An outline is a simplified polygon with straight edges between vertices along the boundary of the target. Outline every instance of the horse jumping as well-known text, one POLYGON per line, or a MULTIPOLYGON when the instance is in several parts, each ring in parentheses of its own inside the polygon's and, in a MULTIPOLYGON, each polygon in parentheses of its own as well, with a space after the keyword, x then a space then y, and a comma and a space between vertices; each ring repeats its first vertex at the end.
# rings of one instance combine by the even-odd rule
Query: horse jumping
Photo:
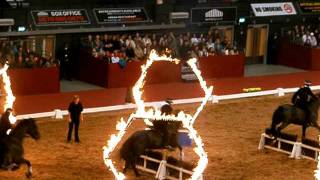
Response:
POLYGON ((306 129, 309 127, 314 127, 318 129, 320 132, 320 127, 317 122, 318 118, 318 110, 320 106, 320 94, 319 94, 314 98, 312 98, 310 102, 307 104, 309 111, 310 109, 310 114, 304 110, 294 105, 288 104, 282 105, 277 108, 273 114, 271 128, 266 129, 267 134, 271 133, 272 135, 276 137, 280 134, 282 129, 286 128, 289 124, 294 124, 303 126, 302 127, 302 139, 306 138, 305 137, 306 129), (309 114, 310 120, 308 122, 307 118, 309 114), (281 123, 280 127, 278 125, 281 123))
MULTIPOLYGON (((152 130, 144 130, 138 131, 131 135, 124 143, 120 150, 120 154, 121 158, 125 160, 125 167, 123 171, 125 174, 127 170, 127 169, 131 167, 134 171, 136 176, 140 175, 137 169, 136 170, 136 165, 140 156, 144 154, 146 150, 155 149, 161 149, 165 148, 164 145, 164 138, 162 133, 154 129, 150 129, 152 130)), ((167 122, 168 128, 169 140, 168 144, 172 147, 175 148, 179 148, 179 149, 181 153, 182 148, 178 143, 178 130, 181 126, 181 122, 167 122)))

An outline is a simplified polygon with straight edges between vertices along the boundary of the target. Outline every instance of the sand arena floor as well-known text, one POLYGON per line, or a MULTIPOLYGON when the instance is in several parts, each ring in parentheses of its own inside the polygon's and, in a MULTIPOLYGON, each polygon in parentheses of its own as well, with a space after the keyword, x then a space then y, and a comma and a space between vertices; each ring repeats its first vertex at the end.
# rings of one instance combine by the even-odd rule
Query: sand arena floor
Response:
MULTIPOLYGON (((316 167, 316 162, 304 159, 298 160, 290 159, 287 155, 269 150, 260 151, 257 149, 261 133, 264 132, 265 128, 270 126, 272 113, 279 104, 291 102, 289 96, 278 98, 280 97, 269 96, 271 97, 264 97, 227 101, 223 101, 218 104, 211 104, 207 106, 200 116, 195 125, 205 144, 205 149, 208 153, 209 163, 204 173, 204 179, 208 180, 219 179, 287 179, 302 179, 306 180, 310 179, 314 179, 313 174, 316 167)), ((81 144, 72 143, 67 145, 66 141, 67 121, 48 119, 37 119, 41 134, 41 139, 36 142, 30 139, 26 139, 25 144, 25 157, 30 160, 33 166, 34 179, 44 179, 75 180, 79 179, 92 180, 113 179, 112 174, 108 171, 103 162, 102 155, 102 148, 106 143, 110 135, 116 132, 115 127, 117 121, 123 116, 128 116, 133 110, 128 110, 124 111, 112 112, 85 115, 85 120, 81 125, 80 132, 81 144)), ((19 179, 24 179, 25 166, 16 172, 10 172, 0 171, 0 179, 8 179, 12 180, 19 179)), ((125 138, 137 130, 146 128, 143 122, 135 122, 130 127, 125 138)), ((186 149, 186 160, 190 162, 197 162, 197 157, 191 149, 186 149)), ((197 106, 193 104, 174 107, 190 112, 194 112, 197 106)), ((301 128, 297 126, 292 125, 284 131, 301 135, 301 128)), ((311 128, 306 132, 309 138, 316 139, 318 133, 315 129, 311 128)), ((122 166, 116 149, 113 155, 118 167, 122 166)), ((154 179, 153 176, 144 173, 140 179, 154 179)), ((134 179, 132 171, 128 172, 129 179, 134 179)))

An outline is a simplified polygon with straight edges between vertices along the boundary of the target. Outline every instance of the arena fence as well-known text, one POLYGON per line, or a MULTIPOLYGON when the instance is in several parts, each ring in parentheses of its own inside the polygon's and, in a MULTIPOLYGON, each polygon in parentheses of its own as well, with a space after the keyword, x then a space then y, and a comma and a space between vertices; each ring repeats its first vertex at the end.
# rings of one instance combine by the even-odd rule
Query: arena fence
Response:
POLYGON ((299 142, 295 141, 293 141, 281 138, 277 138, 276 140, 268 135, 264 133, 260 135, 262 136, 261 137, 258 149, 261 150, 265 148, 269 149, 283 153, 289 154, 289 157, 297 159, 304 158, 312 160, 317 161, 320 151, 319 147, 316 147, 299 142))
POLYGON ((157 159, 142 155, 142 156, 139 157, 143 159, 143 166, 138 165, 137 168, 146 172, 153 174, 155 174, 155 178, 158 179, 165 179, 176 180, 180 180, 184 179, 183 176, 184 178, 183 174, 187 174, 187 175, 191 176, 193 172, 182 168, 183 167, 179 167, 168 164, 165 160, 161 160, 157 159), (153 162, 159 164, 158 169, 157 171, 147 168, 147 165, 148 161, 153 162), (176 171, 179 172, 179 178, 174 177, 167 173, 167 170, 168 168, 176 171))
MULTIPOLYGON (((212 103, 218 103, 219 101, 245 98, 262 96, 273 95, 283 96, 287 93, 291 93, 295 92, 299 89, 297 88, 278 88, 274 90, 259 91, 257 92, 242 93, 226 95, 212 95, 211 99, 212 103)), ((56 110, 54 110, 50 112, 45 112, 29 114, 19 115, 16 117, 17 119, 34 118, 52 117, 58 119, 62 119, 64 115, 68 115, 68 111, 66 110, 54 109, 56 110)), ((122 110, 136 108, 135 104, 130 103, 130 104, 119 105, 102 107, 89 108, 85 108, 83 113, 87 114, 88 113, 93 113, 122 110)), ((202 98, 198 97, 200 98, 181 99, 172 101, 175 104, 182 104, 197 103, 201 102, 202 98)), ((164 102, 149 102, 144 104, 149 107, 152 106, 158 107, 164 102)), ((312 86, 311 89, 314 90, 320 90, 320 85, 316 85, 318 86, 312 86)))

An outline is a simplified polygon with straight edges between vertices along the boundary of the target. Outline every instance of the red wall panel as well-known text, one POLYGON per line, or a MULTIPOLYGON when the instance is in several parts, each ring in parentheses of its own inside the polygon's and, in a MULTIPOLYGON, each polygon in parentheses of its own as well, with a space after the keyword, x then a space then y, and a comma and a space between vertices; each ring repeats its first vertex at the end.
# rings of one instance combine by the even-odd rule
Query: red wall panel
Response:
POLYGON ((34 68, 30 69, 26 68, 22 69, 9 69, 9 73, 8 73, 10 77, 12 90, 15 96, 16 95, 25 95, 40 94, 55 93, 59 93, 60 91, 59 71, 57 67, 53 67, 51 68, 34 68))

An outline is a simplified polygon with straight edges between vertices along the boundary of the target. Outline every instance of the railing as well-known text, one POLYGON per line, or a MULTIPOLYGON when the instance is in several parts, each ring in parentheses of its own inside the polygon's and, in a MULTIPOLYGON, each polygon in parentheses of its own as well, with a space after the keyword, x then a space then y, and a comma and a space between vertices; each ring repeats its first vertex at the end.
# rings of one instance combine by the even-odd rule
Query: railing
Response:
POLYGON ((143 155, 141 155, 140 158, 141 158, 145 161, 143 161, 143 166, 139 166, 138 164, 137 168, 141 170, 149 173, 154 174, 157 176, 162 176, 159 174, 164 173, 164 174, 165 177, 159 178, 161 177, 156 177, 161 179, 163 178, 173 180, 182 180, 183 178, 183 174, 187 174, 191 176, 193 172, 185 169, 181 167, 179 167, 166 163, 166 161, 153 158, 143 155), (159 164, 158 169, 157 171, 150 169, 147 168, 147 162, 149 161, 154 162, 159 164), (166 173, 166 168, 174 169, 175 170, 179 172, 179 178, 174 177, 169 174, 166 173), (163 163, 164 167, 160 165, 163 163))
POLYGON ((319 148, 304 144, 300 142, 287 140, 288 139, 278 138, 275 140, 277 144, 275 145, 271 145, 268 143, 266 143, 266 140, 273 140, 273 138, 264 133, 260 135, 262 136, 261 137, 258 149, 261 150, 265 148, 280 152, 287 154, 289 154, 291 158, 300 159, 301 157, 304 158, 311 160, 317 161, 319 156, 320 150, 319 148), (282 148, 283 146, 284 145, 290 145, 293 147, 286 150, 282 148), (305 154, 306 149, 307 150, 312 152, 311 155, 309 155, 305 154))
MULTIPOLYGON (((242 93, 226 95, 212 95, 211 99, 213 103, 217 103, 222 100, 227 100, 245 98, 262 96, 273 95, 283 96, 287 93, 291 93, 295 92, 299 89, 297 88, 278 88, 274 90, 259 91, 259 92, 242 93)), ((63 115, 67 115, 69 111, 65 110, 61 110, 57 109, 50 112, 32 113, 34 114, 17 115, 17 119, 33 118, 54 117, 59 119, 63 119, 63 115)), ((92 113, 103 112, 120 110, 131 109, 136 108, 136 105, 131 103, 131 104, 118 105, 112 106, 99 107, 91 108, 85 108, 83 113, 92 113)), ((197 103, 202 101, 201 97, 197 98, 184 99, 174 100, 173 103, 175 104, 180 104, 197 103)), ((163 103, 161 102, 149 102, 144 104, 147 106, 145 107, 158 106, 163 103)), ((318 86, 312 86, 311 89, 314 90, 320 90, 320 85, 316 85, 318 86)))

